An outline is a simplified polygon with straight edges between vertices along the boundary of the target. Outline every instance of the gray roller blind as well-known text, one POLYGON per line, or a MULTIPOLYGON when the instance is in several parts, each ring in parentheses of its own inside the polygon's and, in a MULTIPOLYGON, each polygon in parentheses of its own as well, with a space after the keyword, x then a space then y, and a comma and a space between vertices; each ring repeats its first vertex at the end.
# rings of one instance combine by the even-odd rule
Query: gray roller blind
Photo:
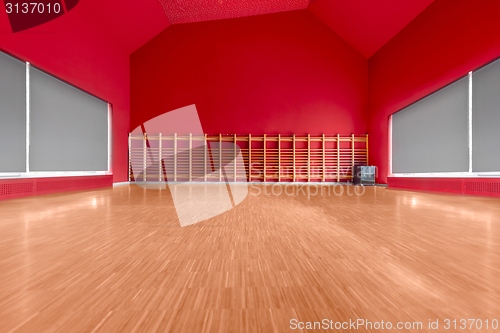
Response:
POLYGON ((465 77, 408 107, 393 115, 392 130, 392 162, 393 173, 468 172, 469 161, 468 142, 468 78, 465 77))
POLYGON ((5 54, 0 51, 0 172, 26 172, 26 64, 5 54))
POLYGON ((31 122, 30 167, 31 171, 107 171, 108 145, 108 108, 107 103, 92 96, 45 73, 32 67, 30 71, 30 118, 31 122))
POLYGON ((473 139, 472 172, 496 172, 500 171, 500 62, 498 60, 473 73, 473 86, 472 103, 473 107, 472 120, 473 139))

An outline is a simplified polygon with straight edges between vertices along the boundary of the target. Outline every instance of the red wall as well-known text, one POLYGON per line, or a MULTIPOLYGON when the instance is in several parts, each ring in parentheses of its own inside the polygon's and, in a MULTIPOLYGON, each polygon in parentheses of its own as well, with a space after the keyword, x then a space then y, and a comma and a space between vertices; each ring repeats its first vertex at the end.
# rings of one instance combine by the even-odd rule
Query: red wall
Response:
POLYGON ((369 60, 369 123, 370 145, 370 163, 378 166, 378 182, 385 183, 389 172, 388 153, 388 116, 393 113, 494 59, 500 55, 500 1, 490 0, 481 1, 461 0, 437 0, 431 5, 369 60))
POLYGON ((8 22, 7 15, 0 15, 0 49, 32 64, 72 84, 113 104, 113 164, 114 182, 124 181, 128 180, 127 173, 128 158, 127 147, 127 136, 129 128, 130 103, 129 72, 129 58, 128 54, 112 43, 114 42, 105 39, 97 26, 83 19, 84 15, 80 15, 80 10, 87 7, 77 5, 75 9, 52 21, 37 27, 18 33, 12 33, 8 22))
POLYGON ((156 116, 187 105, 196 104, 205 133, 270 134, 274 133, 349 134, 363 134, 367 132, 366 106, 368 79, 367 60, 310 13, 305 10, 284 13, 217 21, 170 26, 131 56, 131 129, 156 116))

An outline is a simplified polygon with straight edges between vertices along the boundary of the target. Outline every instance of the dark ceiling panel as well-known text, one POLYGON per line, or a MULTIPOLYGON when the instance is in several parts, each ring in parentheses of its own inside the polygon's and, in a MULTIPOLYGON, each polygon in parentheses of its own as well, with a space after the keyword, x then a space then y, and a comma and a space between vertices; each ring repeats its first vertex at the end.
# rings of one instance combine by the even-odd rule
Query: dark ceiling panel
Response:
POLYGON ((78 4, 79 0, 64 0, 66 5, 66 10, 69 11, 72 9, 78 4))

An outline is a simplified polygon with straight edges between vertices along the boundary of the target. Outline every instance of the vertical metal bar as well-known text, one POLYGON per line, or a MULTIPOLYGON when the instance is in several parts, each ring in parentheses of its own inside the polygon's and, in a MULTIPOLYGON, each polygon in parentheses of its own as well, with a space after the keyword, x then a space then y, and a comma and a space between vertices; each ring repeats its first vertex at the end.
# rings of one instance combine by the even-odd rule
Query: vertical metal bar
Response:
POLYGON ((340 182, 340 136, 341 135, 337 134, 337 182, 340 182))
MULTIPOLYGON (((393 119, 393 115, 390 115, 389 118, 389 132, 388 130, 389 152, 388 156, 389 158, 389 175, 392 176, 393 174, 392 168, 393 164, 392 153, 393 153, 392 144, 392 129, 393 119)), ((365 136, 365 148, 367 139, 365 136)))
POLYGON ((292 172, 293 170, 293 182, 297 181, 296 180, 296 165, 295 160, 296 156, 295 143, 295 134, 293 134, 292 141, 293 159, 292 158, 293 167, 292 172))
POLYGON ((281 182, 281 136, 282 135, 278 134, 278 182, 281 182))
POLYGON ((236 150, 237 144, 237 138, 236 134, 234 134, 233 139, 234 146, 233 149, 233 178, 235 183, 237 180, 237 174, 236 170, 237 166, 237 160, 236 162, 237 156, 237 148, 236 150))
POLYGON ((366 134, 366 161, 368 166, 369 164, 369 143, 368 145, 369 141, 369 136, 370 135, 366 134))
POLYGON ((208 145, 207 134, 205 134, 204 137, 204 182, 208 181, 207 180, 207 166, 208 160, 207 162, 208 145))
POLYGON ((266 145, 267 147, 266 140, 266 134, 264 134, 263 139, 263 168, 264 172, 263 173, 263 181, 266 182, 267 172, 267 162, 266 145))
POLYGON ((143 135, 143 181, 146 181, 147 179, 147 175, 146 171, 147 167, 147 135, 145 132, 143 135))
POLYGON ((26 125, 26 163, 25 167, 26 169, 26 173, 30 173, 30 63, 26 61, 26 125))
POLYGON ((248 175, 249 180, 247 181, 251 182, 252 180, 252 137, 250 133, 248 136, 248 150, 249 158, 248 156, 249 164, 249 177, 248 175))
POLYGON ((178 163, 177 148, 178 143, 177 140, 177 133, 174 133, 174 182, 178 181, 177 180, 177 161, 178 163))
POLYGON ((325 182, 326 166, 326 147, 325 134, 322 134, 322 181, 325 182))
POLYGON ((131 181, 132 167, 132 146, 131 141, 132 143, 131 135, 133 134, 129 133, 128 138, 128 142, 129 152, 128 157, 129 161, 128 174, 128 179, 129 183, 131 181))
POLYGON ((308 156, 307 161, 307 168, 308 176, 307 174, 308 180, 308 182, 310 182, 311 176, 310 164, 311 156, 310 136, 310 134, 308 134, 307 137, 307 152, 308 156))
POLYGON ((222 134, 219 134, 219 182, 223 181, 222 180, 222 134))
POLYGON ((189 180, 191 183, 192 179, 192 133, 190 133, 189 136, 189 180))
POLYGON ((163 181, 162 180, 163 167, 162 158, 162 133, 159 133, 158 146, 159 146, 158 150, 159 150, 158 160, 159 176, 159 182, 163 181))
POLYGON ((351 176, 354 176, 354 172, 355 158, 355 137, 353 133, 351 136, 351 155, 352 153, 351 160, 351 176))
POLYGON ((472 100, 473 78, 473 73, 472 71, 468 73, 469 83, 469 88, 468 95, 469 93, 468 106, 468 151, 469 157, 468 161, 469 165, 468 172, 472 174, 472 165, 473 161, 472 157, 473 151, 473 138, 472 134, 473 118, 472 100))

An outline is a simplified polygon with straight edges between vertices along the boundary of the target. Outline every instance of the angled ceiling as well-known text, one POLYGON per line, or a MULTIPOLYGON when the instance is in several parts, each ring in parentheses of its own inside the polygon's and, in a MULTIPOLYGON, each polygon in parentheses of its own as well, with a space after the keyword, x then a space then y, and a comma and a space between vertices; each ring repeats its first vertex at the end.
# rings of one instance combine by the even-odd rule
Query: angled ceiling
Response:
POLYGON ((136 0, 83 0, 72 10, 66 14, 80 16, 85 20, 99 30, 113 42, 121 46, 124 51, 130 54, 166 28, 171 25, 164 13, 161 5, 158 0, 141 0, 140 2, 136 0))
POLYGON ((376 0, 312 0, 308 9, 340 36, 367 58, 369 58, 433 2, 435 0, 376 0))
MULTIPOLYGON (((55 18, 53 22, 63 20, 53 25, 48 21, 47 28, 72 24, 87 24, 89 29, 95 29, 102 38, 116 45, 129 54, 137 49, 172 24, 178 24, 249 16, 296 10, 307 9, 368 59, 435 0, 413 0, 409 1, 395 0, 235 0, 140 0, 86 0, 78 1, 74 8, 63 15, 65 18, 55 18)), ((3 9, 0 13, 0 21, 9 21, 3 9)), ((41 26, 32 29, 40 32, 47 29, 41 26)), ((24 33, 31 33, 28 28, 24 33)))
POLYGON ((187 23, 241 17, 303 9, 308 8, 318 19, 322 21, 368 59, 435 0, 413 0, 409 1, 393 0, 303 0, 158 0, 162 5, 165 13, 171 24, 187 23))
POLYGON ((307 8, 310 0, 159 0, 163 7, 166 15, 172 24, 186 23, 224 19, 250 16, 303 9, 307 8))

